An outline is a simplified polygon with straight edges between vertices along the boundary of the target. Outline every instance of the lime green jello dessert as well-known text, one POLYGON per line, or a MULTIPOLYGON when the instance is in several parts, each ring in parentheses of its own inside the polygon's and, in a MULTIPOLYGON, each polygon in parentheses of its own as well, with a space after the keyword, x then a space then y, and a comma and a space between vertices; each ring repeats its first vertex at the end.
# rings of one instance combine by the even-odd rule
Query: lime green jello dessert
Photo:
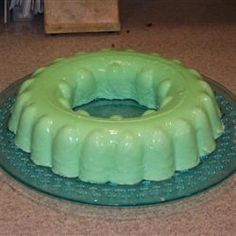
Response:
POLYGON ((84 181, 96 183, 114 182, 120 184, 134 184, 142 180, 153 180, 158 181, 170 178, 178 170, 186 170, 198 165, 201 156, 211 153, 216 148, 215 139, 223 133, 224 128, 220 119, 221 114, 210 86, 204 81, 198 72, 183 65, 177 60, 168 60, 156 54, 149 55, 130 51, 99 51, 101 52, 79 54, 67 59, 58 59, 46 67, 38 69, 31 77, 22 84, 16 99, 9 122, 9 129, 16 134, 15 141, 16 145, 26 152, 30 152, 30 156, 34 164, 51 167, 54 173, 68 177, 77 177, 84 181), (72 108, 82 105, 99 98, 110 99, 132 99, 149 109, 138 117, 127 118, 117 115, 106 118, 92 116, 82 109, 76 112, 72 108))

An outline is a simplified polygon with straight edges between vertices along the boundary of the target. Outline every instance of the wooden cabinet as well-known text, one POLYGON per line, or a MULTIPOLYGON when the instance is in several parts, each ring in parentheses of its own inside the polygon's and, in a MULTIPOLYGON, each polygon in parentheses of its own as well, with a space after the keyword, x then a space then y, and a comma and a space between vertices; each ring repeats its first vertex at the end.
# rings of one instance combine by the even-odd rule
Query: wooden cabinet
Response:
POLYGON ((110 31, 119 31, 120 29, 119 15, 118 0, 44 0, 44 17, 45 33, 59 33, 82 32, 87 32, 110 31))

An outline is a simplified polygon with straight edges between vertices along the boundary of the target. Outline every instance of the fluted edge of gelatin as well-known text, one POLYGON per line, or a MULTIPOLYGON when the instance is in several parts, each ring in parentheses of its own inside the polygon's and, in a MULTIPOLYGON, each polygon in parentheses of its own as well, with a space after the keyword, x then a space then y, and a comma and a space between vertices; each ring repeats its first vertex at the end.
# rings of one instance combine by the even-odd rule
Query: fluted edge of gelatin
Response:
MULTIPOLYGON (((219 137, 224 131, 224 127, 220 119, 221 113, 216 102, 215 96, 210 87, 206 82, 199 79, 199 84, 198 99, 188 112, 188 116, 181 116, 173 121, 171 127, 150 126, 147 134, 140 135, 139 130, 126 129, 118 130, 116 135, 111 135, 105 128, 99 129, 95 128, 91 131, 87 133, 82 133, 81 129, 70 124, 55 125, 53 117, 39 112, 36 104, 31 100, 32 96, 30 89, 33 79, 24 82, 19 91, 16 102, 12 110, 12 114, 8 125, 9 129, 16 134, 16 144, 22 149, 27 152, 31 152, 31 158, 36 164, 51 167, 53 172, 68 177, 78 177, 82 180, 91 182, 104 183, 109 181, 121 184, 134 184, 144 179, 149 180, 162 180, 170 178, 176 170, 182 170, 194 167, 199 163, 201 156, 211 153, 215 148, 215 139, 219 137)), ((135 83, 138 88, 136 92, 141 96, 148 95, 142 89, 147 84, 144 84, 144 79, 148 78, 148 86, 155 86, 153 79, 150 75, 151 72, 147 67, 136 79, 135 83)), ((158 97, 163 107, 173 99, 169 94, 171 83, 170 79, 161 80, 158 85, 161 90, 158 97)), ((85 68, 81 69, 84 77, 88 78, 84 83, 86 87, 91 87, 84 99, 85 100, 98 88, 93 74, 85 68)), ((73 101, 72 96, 71 85, 61 81, 60 90, 63 99, 71 100, 69 101, 75 105, 78 101, 73 101)), ((199 73, 194 70, 189 70, 190 73, 199 78, 199 73)), ((121 70, 120 66, 113 65, 112 71, 121 70)), ((37 76, 46 68, 41 68, 33 74, 37 76)), ((149 103, 154 105, 155 101, 150 100, 149 103)), ((60 64, 64 59, 55 61, 60 64)), ((80 92, 76 87, 75 93, 80 92)), ((111 119, 119 119, 116 116, 111 119)), ((173 62, 179 65, 178 61, 173 62)), ((64 104, 69 107, 68 103, 64 104)), ((149 91, 149 87, 145 90, 149 91)))

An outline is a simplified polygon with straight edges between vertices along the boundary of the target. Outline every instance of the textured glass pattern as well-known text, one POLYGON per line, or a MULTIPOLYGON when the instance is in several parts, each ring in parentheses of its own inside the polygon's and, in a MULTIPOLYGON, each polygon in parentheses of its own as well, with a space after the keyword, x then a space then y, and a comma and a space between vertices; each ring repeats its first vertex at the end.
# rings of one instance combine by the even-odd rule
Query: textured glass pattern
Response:
POLYGON ((223 113, 223 122, 225 126, 225 132, 217 141, 217 149, 212 154, 202 157, 200 165, 190 170, 177 172, 171 179, 159 182, 143 181, 137 184, 129 186, 130 185, 100 184, 92 184, 83 182, 75 178, 67 178, 56 175, 49 168, 37 166, 30 160, 29 155, 18 148, 14 143, 14 134, 7 130, 7 124, 9 117, 10 109, 15 100, 16 92, 21 82, 12 85, 0 94, 0 163, 3 169, 18 180, 31 187, 39 191, 64 199, 80 202, 101 205, 110 205, 127 206, 160 203, 189 196, 202 191, 220 182, 234 172, 236 168, 236 147, 235 143, 236 137, 236 105, 233 97, 222 87, 216 83, 210 82, 217 95, 217 101, 223 113))

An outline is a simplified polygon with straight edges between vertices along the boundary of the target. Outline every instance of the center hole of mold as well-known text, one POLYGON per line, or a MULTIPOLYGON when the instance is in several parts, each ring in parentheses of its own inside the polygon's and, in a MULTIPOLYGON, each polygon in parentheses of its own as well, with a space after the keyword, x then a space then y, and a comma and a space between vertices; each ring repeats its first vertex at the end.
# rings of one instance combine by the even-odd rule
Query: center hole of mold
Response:
POLYGON ((78 111, 82 110, 87 112, 92 116, 97 117, 106 118, 117 115, 127 118, 138 117, 142 115, 145 111, 149 110, 149 108, 145 106, 141 105, 136 101, 131 99, 111 99, 113 100, 107 99, 96 99, 90 102, 73 108, 73 111, 78 111))

